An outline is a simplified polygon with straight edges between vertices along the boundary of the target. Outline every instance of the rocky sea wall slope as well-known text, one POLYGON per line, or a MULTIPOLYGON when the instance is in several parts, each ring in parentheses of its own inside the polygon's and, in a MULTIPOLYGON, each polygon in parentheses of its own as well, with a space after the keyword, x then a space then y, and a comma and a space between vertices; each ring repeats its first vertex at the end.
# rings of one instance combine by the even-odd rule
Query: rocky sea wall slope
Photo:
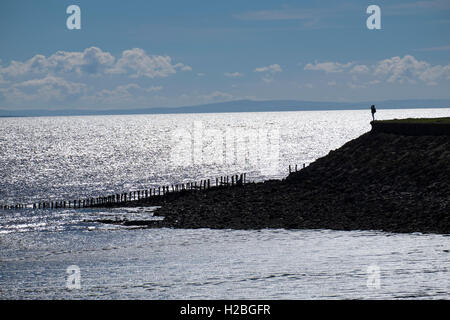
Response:
POLYGON ((165 218, 157 226, 180 228, 207 228, 256 229, 267 228, 312 229, 323 228, 339 230, 380 230, 392 232, 417 232, 450 234, 450 118, 438 121, 387 121, 372 122, 372 130, 349 142, 301 170, 290 174, 286 179, 265 181, 227 188, 213 189, 202 192, 188 193, 163 204, 154 214, 165 218))

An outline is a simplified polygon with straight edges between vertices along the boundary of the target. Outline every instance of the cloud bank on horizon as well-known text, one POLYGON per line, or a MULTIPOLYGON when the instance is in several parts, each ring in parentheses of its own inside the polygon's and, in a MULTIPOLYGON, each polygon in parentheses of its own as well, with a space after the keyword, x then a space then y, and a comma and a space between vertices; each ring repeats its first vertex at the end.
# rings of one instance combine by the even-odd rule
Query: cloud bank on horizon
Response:
POLYGON ((425 1, 378 1, 382 11, 382 30, 367 30, 365 7, 357 1, 324 1, 318 4, 313 1, 298 2, 288 1, 282 5, 275 1, 262 1, 244 4, 237 1, 222 3, 201 2, 194 7, 180 1, 174 7, 155 0, 150 7, 146 1, 137 1, 132 5, 120 2, 96 2, 79 1, 83 21, 81 30, 67 30, 62 22, 67 16, 64 10, 71 3, 51 2, 47 7, 25 1, 6 1, 1 4, 0 109, 37 108, 93 108, 97 109, 180 106, 243 99, 274 99, 348 101, 423 98, 450 98, 450 69, 448 33, 450 29, 450 6, 448 1, 429 0, 425 1), (39 21, 29 20, 30 11, 35 13, 39 21), (107 3, 110 10, 105 12, 100 11, 107 3))

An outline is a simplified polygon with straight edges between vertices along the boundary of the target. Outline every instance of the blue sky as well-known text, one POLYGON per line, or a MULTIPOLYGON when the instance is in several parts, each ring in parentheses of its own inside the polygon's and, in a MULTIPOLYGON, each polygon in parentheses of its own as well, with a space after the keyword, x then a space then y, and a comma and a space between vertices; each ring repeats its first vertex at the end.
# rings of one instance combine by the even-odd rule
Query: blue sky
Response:
POLYGON ((93 108, 97 109, 180 106, 241 99, 291 99, 321 101, 356 101, 421 98, 450 98, 450 0, 391 1, 221 1, 47 1, 2 0, 0 6, 0 109, 53 108, 93 108), (81 30, 68 30, 66 26, 66 8, 73 3, 81 7, 81 30), (376 3, 381 9, 381 30, 368 30, 366 26, 366 7, 376 3))

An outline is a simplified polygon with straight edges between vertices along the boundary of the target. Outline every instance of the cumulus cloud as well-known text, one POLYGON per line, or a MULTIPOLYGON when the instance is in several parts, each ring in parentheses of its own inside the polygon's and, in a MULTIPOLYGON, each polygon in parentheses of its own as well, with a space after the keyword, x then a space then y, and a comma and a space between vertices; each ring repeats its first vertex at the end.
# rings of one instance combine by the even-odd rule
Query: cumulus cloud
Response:
POLYGON ((277 64, 273 64, 268 66, 263 67, 255 68, 254 72, 266 72, 275 73, 282 72, 282 68, 277 64))
POLYGON ((353 62, 344 63, 332 62, 328 62, 309 64, 305 66, 304 70, 322 71, 326 73, 347 73, 352 75, 352 82, 347 84, 352 88, 359 88, 369 84, 377 84, 383 81, 390 83, 424 83, 428 85, 436 85, 439 80, 446 80, 450 79, 450 64, 444 65, 433 65, 426 61, 420 61, 410 54, 403 57, 398 56, 382 60, 370 65, 356 64, 353 62), (371 77, 366 84, 359 83, 354 85, 360 76, 371 77))
POLYGON ((239 72, 235 72, 231 73, 229 72, 227 72, 223 74, 227 77, 242 77, 243 75, 243 74, 239 72))
POLYGON ((185 65, 182 63, 178 63, 173 67, 178 68, 182 71, 192 71, 192 67, 188 66, 189 65, 185 65))
POLYGON ((56 74, 60 74, 70 72, 74 72, 78 74, 86 73, 89 74, 96 74, 101 73, 113 66, 115 59, 110 53, 104 52, 100 49, 96 47, 86 48, 83 52, 73 52, 59 51, 47 58, 43 55, 36 55, 30 59, 24 62, 17 61, 13 61, 6 67, 0 67, 0 73, 12 77, 45 73, 56 74))
POLYGON ((336 62, 324 62, 320 63, 316 62, 314 64, 308 63, 304 68, 304 70, 323 71, 327 73, 334 73, 346 71, 349 67, 353 65, 353 63, 351 62, 344 64, 343 64, 336 62))
POLYGON ((395 82, 402 83, 407 82, 414 83, 419 80, 431 85, 437 84, 436 81, 443 78, 449 78, 450 74, 450 64, 445 66, 437 65, 434 66, 425 61, 420 61, 411 55, 407 55, 402 58, 398 56, 383 60, 376 64, 373 69, 375 75, 387 76, 387 81, 391 83, 395 82))
POLYGON ((267 83, 268 83, 272 82, 276 73, 281 73, 282 71, 282 69, 279 64, 272 64, 272 65, 256 68, 255 67, 254 72, 263 73, 264 73, 264 76, 262 78, 263 81, 267 83))
POLYGON ((47 74, 60 75, 71 72, 80 75, 127 74, 132 77, 146 77, 150 78, 161 77, 166 77, 175 73, 177 69, 184 71, 191 71, 191 67, 182 63, 173 64, 170 56, 152 55, 148 55, 143 49, 137 48, 123 51, 120 57, 117 60, 111 53, 103 51, 99 48, 95 47, 90 47, 81 52, 75 52, 59 51, 48 57, 39 54, 23 62, 17 61, 12 61, 7 67, 0 67, 0 76, 5 75, 9 77, 30 76, 34 76, 38 74, 47 74))
POLYGON ((85 84, 68 81, 64 79, 50 75, 46 76, 46 77, 38 79, 34 79, 16 83, 7 88, 1 88, 0 93, 7 102, 14 104, 29 102, 33 102, 37 100, 43 102, 62 101, 65 99, 72 97, 78 97, 85 93, 87 87, 85 84))
POLYGON ((165 56, 147 55, 143 49, 137 48, 123 51, 122 56, 117 61, 113 68, 108 70, 109 73, 120 74, 128 74, 132 77, 139 77, 144 76, 150 78, 161 77, 165 77, 175 73, 177 68, 183 68, 191 70, 191 68, 180 63, 174 65, 170 56, 165 56))
POLYGON ((125 50, 117 57, 108 52, 96 47, 91 47, 79 52, 59 51, 48 56, 38 54, 27 60, 21 61, 12 61, 5 65, 0 65, 0 100, 12 106, 18 105, 38 106, 61 106, 65 104, 70 104, 78 106, 78 102, 91 105, 96 102, 104 102, 111 105, 116 101, 141 102, 147 104, 145 97, 163 89, 159 86, 146 86, 141 83, 148 83, 147 78, 162 78, 180 72, 192 71, 192 67, 183 63, 174 63, 171 57, 166 55, 151 55, 139 48, 125 50), (130 78, 140 78, 140 85, 136 84, 128 84, 117 86, 112 89, 103 89, 105 84, 114 83, 118 80, 127 83, 130 78), (52 104, 48 102, 56 102, 52 104))
POLYGON ((350 71, 350 73, 362 74, 366 74, 369 73, 370 69, 365 65, 355 65, 350 71))

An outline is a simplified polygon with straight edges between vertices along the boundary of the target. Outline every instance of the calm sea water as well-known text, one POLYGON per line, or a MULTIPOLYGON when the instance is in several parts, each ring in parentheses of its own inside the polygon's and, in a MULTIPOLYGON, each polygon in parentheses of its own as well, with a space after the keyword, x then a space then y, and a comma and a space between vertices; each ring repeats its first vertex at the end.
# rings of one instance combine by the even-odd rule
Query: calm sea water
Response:
MULTIPOLYGON (((443 235, 393 234, 374 231, 284 230, 239 231, 233 230, 208 230, 137 229, 104 225, 88 221, 98 218, 152 219, 153 208, 104 209, 81 209, 0 211, 0 299, 68 298, 185 299, 206 298, 302 299, 307 298, 416 298, 448 299, 450 295, 450 237, 443 235), (76 264, 80 268, 81 290, 66 289, 66 267, 76 264), (380 278, 379 286, 367 286, 368 276, 380 278), (368 267, 373 267, 380 272, 368 273, 368 267)), ((0 118, 0 171, 1 175, 0 204, 29 203, 41 200, 66 200, 185 182, 246 171, 251 181, 286 177, 289 165, 308 163, 369 130, 370 113, 366 111, 320 111, 311 112, 205 114, 19 118, 0 118), (276 164, 267 170, 267 162, 276 164)), ((427 117, 450 116, 450 109, 417 109, 413 110, 378 110, 379 118, 427 117)))

